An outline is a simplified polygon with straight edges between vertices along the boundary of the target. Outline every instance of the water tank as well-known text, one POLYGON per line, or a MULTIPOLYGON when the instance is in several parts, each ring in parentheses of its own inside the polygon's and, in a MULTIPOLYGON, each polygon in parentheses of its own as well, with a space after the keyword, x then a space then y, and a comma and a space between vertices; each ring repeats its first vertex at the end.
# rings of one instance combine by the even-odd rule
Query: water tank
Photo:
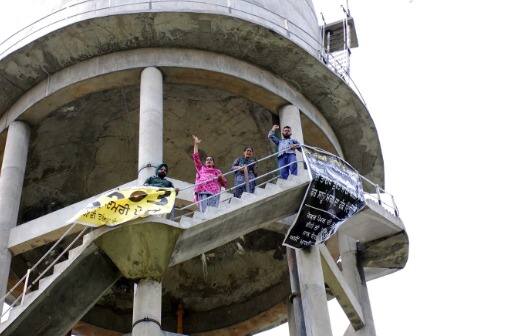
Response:
MULTIPOLYGON (((288 104, 296 105, 301 111, 305 142, 344 157, 364 175, 382 186, 384 179, 382 154, 375 126, 364 104, 336 72, 325 64, 322 54, 320 30, 311 0, 205 0, 193 1, 171 0, 71 0, 46 2, 38 20, 22 27, 0 45, 0 138, 5 141, 7 125, 14 120, 24 121, 31 126, 31 138, 18 225, 27 225, 48 214, 132 180, 137 177, 140 74, 145 67, 157 67, 163 75, 164 95, 164 159, 171 168, 170 175, 177 180, 194 183, 191 134, 202 137, 202 153, 214 156, 217 165, 227 171, 246 145, 254 146, 256 157, 263 157, 276 151, 265 136, 272 125, 278 122, 279 109, 288 104)), ((190 334, 216 335, 247 334, 272 327, 286 321, 286 299, 290 292, 285 250, 281 245, 283 234, 262 228, 213 250, 201 257, 191 259, 170 268, 163 278, 163 330, 175 331, 176 311, 180 301, 185 306, 185 331, 190 334)), ((81 319, 78 332, 98 328, 124 333, 131 331, 133 283, 123 278, 107 291, 81 319)), ((12 274, 18 276, 45 251, 45 245, 18 254, 13 258, 12 274)), ((259 166, 265 172, 275 168, 273 159, 259 166)))

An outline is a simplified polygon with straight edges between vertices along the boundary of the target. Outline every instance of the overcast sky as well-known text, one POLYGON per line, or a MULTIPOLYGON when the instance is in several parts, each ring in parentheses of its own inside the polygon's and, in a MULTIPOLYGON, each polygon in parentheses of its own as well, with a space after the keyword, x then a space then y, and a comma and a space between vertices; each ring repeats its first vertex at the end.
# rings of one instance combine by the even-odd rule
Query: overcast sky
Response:
MULTIPOLYGON (((517 200, 514 174, 517 170, 516 149, 517 106, 516 102, 517 54, 514 44, 517 27, 515 16, 517 5, 515 1, 437 0, 350 0, 350 9, 355 20, 360 46, 353 50, 351 74, 366 100, 379 134, 384 157, 387 191, 394 193, 410 238, 409 262, 404 270, 368 283, 378 336, 495 335, 515 335, 517 289, 515 237, 517 221, 513 212, 517 200)), ((339 5, 345 1, 314 0, 318 13, 323 10, 327 23, 339 18, 339 5)), ((341 336, 346 328, 337 306, 333 303, 331 310, 334 326, 334 335, 341 336)), ((272 332, 266 335, 289 335, 285 326, 283 332, 272 332)))
MULTIPOLYGON (((516 149, 516 102, 517 54, 514 43, 517 30, 515 1, 507 0, 480 1, 476 0, 350 0, 350 8, 356 24, 360 46, 352 51, 352 76, 361 89, 377 127, 384 155, 387 190, 394 194, 410 238, 410 258, 405 270, 368 283, 378 336, 495 335, 513 335, 514 329, 517 277, 513 269, 517 252, 513 249, 517 224, 513 211, 517 184, 513 175, 517 170, 516 149)), ((4 37, 15 23, 38 15, 32 1, 2 2, 0 37, 4 37)), ((328 23, 339 18, 341 1, 327 0, 314 0, 318 12, 323 11, 328 23)), ((346 327, 346 319, 334 301, 331 305, 334 335, 342 335, 346 327)), ((288 336, 286 325, 262 335, 288 336)))

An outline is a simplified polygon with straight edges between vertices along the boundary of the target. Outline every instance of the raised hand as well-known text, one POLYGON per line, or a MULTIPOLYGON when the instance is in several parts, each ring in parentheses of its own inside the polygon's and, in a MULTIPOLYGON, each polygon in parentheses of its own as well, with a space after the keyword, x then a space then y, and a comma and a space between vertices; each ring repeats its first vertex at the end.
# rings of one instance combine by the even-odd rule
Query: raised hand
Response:
POLYGON ((275 124, 274 126, 273 124, 272 130, 275 131, 279 129, 280 127, 280 126, 275 124))
POLYGON ((195 144, 197 144, 201 143, 201 141, 197 136, 193 135, 192 136, 192 137, 194 141, 195 144))

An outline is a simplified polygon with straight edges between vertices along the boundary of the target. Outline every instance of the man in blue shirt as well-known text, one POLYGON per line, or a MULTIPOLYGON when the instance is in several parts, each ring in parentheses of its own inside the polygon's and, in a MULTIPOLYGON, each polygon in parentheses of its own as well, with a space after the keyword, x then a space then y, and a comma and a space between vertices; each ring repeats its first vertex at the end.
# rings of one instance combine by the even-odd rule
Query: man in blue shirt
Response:
POLYGON ((275 134, 275 131, 279 129, 279 125, 273 125, 272 129, 269 131, 268 136, 269 139, 278 146, 278 161, 279 167, 283 167, 280 170, 280 175, 282 179, 287 179, 290 173, 297 176, 297 170, 296 155, 295 150, 301 151, 300 143, 296 140, 291 138, 291 134, 292 134, 290 126, 283 126, 282 133, 283 139, 278 138, 275 134))

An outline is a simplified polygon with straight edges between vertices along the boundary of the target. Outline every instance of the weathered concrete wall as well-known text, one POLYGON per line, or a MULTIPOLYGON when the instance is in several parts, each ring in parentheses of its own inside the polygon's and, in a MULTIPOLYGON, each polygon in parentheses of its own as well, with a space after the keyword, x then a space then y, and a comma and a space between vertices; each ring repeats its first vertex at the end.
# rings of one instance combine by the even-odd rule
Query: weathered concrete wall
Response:
MULTIPOLYGON (((20 220, 24 222, 136 178, 137 163, 139 87, 129 87, 92 94, 59 108, 36 127, 31 145, 20 220)), ((170 176, 186 181, 194 182, 194 170, 191 157, 192 149, 192 133, 202 138, 201 153, 213 155, 218 166, 225 171, 229 170, 232 161, 242 152, 243 146, 250 144, 256 147, 256 157, 264 156, 273 151, 265 135, 273 122, 273 113, 245 99, 223 91, 196 86, 180 85, 164 85, 164 160, 170 164, 170 176)), ((274 159, 260 166, 259 171, 265 172, 275 166, 274 159)))
MULTIPOLYGON (((382 184, 384 175, 382 157, 375 127, 367 111, 358 98, 346 84, 317 59, 295 44, 286 36, 252 23, 221 15, 153 12, 149 13, 106 16, 84 21, 66 27, 34 42, 30 47, 24 47, 0 61, 0 112, 5 111, 27 90, 37 83, 46 83, 47 73, 53 73, 76 63, 93 57, 118 51, 147 47, 168 48, 185 48, 202 49, 231 56, 258 66, 269 71, 288 83, 323 113, 333 128, 341 145, 353 143, 355 148, 344 150, 345 157, 364 174, 382 184)), ((0 126, 12 120, 8 118, 0 121, 0 126)), ((107 64, 99 64, 100 70, 107 64)))

